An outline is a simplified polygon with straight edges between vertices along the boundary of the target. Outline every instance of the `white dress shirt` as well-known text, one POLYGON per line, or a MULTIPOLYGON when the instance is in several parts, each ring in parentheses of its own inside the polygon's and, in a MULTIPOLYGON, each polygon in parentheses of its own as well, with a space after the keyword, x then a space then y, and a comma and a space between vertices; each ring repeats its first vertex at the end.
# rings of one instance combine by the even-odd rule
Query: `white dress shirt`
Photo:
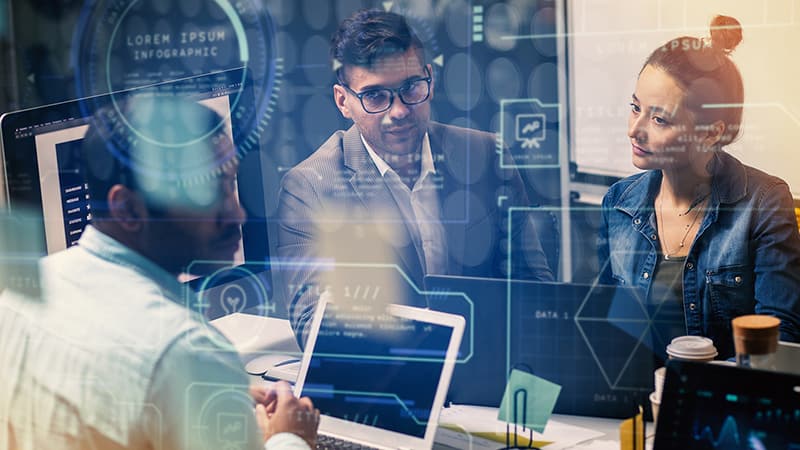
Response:
MULTIPOLYGON (((256 422, 246 376, 234 348, 220 333, 182 305, 195 297, 169 273, 98 230, 88 226, 80 240, 79 245, 45 258, 41 264, 42 298, 30 299, 7 289, 0 298, 0 450, 71 449, 142 449, 157 450, 217 448, 256 449, 264 448, 256 422)), ((268 450, 309 448, 300 437, 286 433, 274 436, 265 446, 268 450)))
POLYGON ((415 246, 422 262, 424 274, 447 274, 447 244, 444 228, 441 222, 441 212, 438 192, 441 188, 435 168, 428 133, 423 138, 420 163, 421 167, 420 175, 411 189, 402 181, 397 173, 371 148, 362 135, 361 139, 370 156, 397 202, 404 220, 411 230, 415 246), (406 208, 407 202, 412 207, 406 208))

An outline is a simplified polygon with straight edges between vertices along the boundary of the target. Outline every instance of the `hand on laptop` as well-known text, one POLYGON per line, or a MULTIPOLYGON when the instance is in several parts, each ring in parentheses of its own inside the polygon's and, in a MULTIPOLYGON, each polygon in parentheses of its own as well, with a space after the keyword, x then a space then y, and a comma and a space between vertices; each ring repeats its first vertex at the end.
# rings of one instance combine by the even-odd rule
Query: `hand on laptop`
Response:
POLYGON ((260 382, 254 382, 250 384, 249 388, 249 392, 253 400, 255 405, 259 404, 263 404, 265 407, 271 400, 269 399, 274 399, 274 393, 271 398, 270 396, 274 389, 268 387, 264 385, 263 381, 260 382))
POLYGON ((319 421, 319 410, 315 409, 310 399, 305 397, 299 399, 294 396, 288 383, 282 381, 275 384, 272 390, 268 391, 265 397, 256 407, 256 417, 259 427, 263 433, 265 442, 273 435, 284 432, 296 434, 305 440, 311 448, 315 448, 319 421))

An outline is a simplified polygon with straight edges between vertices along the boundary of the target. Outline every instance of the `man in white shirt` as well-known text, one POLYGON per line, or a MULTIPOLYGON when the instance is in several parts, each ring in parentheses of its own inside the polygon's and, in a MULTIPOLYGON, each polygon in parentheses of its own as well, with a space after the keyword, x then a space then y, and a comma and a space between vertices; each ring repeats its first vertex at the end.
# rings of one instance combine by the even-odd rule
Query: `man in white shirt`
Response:
POLYGON ((236 351, 223 336, 182 305, 192 303, 191 294, 176 278, 195 260, 231 261, 239 245, 244 212, 239 204, 236 183, 238 160, 230 137, 218 126, 222 119, 210 109, 190 101, 167 98, 134 99, 115 110, 103 110, 96 114, 83 143, 84 169, 92 202, 93 224, 85 229, 77 246, 44 258, 40 264, 41 294, 35 299, 6 289, 0 303, 0 450, 67 449, 307 449, 314 446, 319 415, 308 398, 295 399, 285 383, 270 392, 260 392, 257 409, 236 351))

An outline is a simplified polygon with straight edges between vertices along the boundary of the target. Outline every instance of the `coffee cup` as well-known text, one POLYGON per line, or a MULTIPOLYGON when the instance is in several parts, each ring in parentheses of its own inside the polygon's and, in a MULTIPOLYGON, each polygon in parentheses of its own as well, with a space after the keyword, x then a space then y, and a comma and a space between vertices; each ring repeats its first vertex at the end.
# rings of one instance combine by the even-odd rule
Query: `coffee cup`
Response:
POLYGON ((654 383, 655 393, 658 399, 660 398, 664 383, 666 372, 666 367, 660 367, 654 371, 654 383))
POLYGON ((778 347, 781 319, 766 315, 743 315, 732 320, 734 343, 737 365, 751 368, 771 370, 775 370, 775 357, 778 347))
POLYGON ((658 396, 656 392, 652 392, 649 396, 653 418, 653 422, 657 425, 657 418, 660 406, 661 401, 660 394, 658 396))
POLYGON ((670 359, 676 359, 708 362, 713 360, 718 354, 712 340, 708 338, 699 336, 681 336, 673 339, 666 349, 668 355, 670 359))

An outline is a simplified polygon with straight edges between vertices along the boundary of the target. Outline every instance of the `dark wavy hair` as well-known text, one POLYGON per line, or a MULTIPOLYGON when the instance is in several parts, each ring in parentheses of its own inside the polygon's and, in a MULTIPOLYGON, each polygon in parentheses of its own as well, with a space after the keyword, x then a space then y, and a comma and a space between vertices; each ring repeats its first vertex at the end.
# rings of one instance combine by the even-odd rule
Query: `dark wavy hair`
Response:
POLYGON ((688 107, 695 115, 699 124, 710 124, 721 120, 726 126, 718 146, 724 146, 738 138, 741 125, 744 92, 741 74, 729 55, 742 40, 742 26, 735 18, 718 15, 712 19, 710 26, 711 39, 685 36, 672 39, 652 52, 644 64, 642 70, 649 65, 663 70, 677 81, 687 92, 688 107))
POLYGON ((348 66, 354 66, 372 68, 376 62, 385 57, 405 52, 410 48, 416 49, 420 64, 425 64, 424 48, 421 41, 411 28, 403 16, 395 13, 374 9, 367 9, 358 11, 342 22, 336 32, 332 35, 330 55, 332 59, 337 61, 343 65, 336 71, 337 79, 341 82, 346 82, 346 75, 345 71, 348 66))

